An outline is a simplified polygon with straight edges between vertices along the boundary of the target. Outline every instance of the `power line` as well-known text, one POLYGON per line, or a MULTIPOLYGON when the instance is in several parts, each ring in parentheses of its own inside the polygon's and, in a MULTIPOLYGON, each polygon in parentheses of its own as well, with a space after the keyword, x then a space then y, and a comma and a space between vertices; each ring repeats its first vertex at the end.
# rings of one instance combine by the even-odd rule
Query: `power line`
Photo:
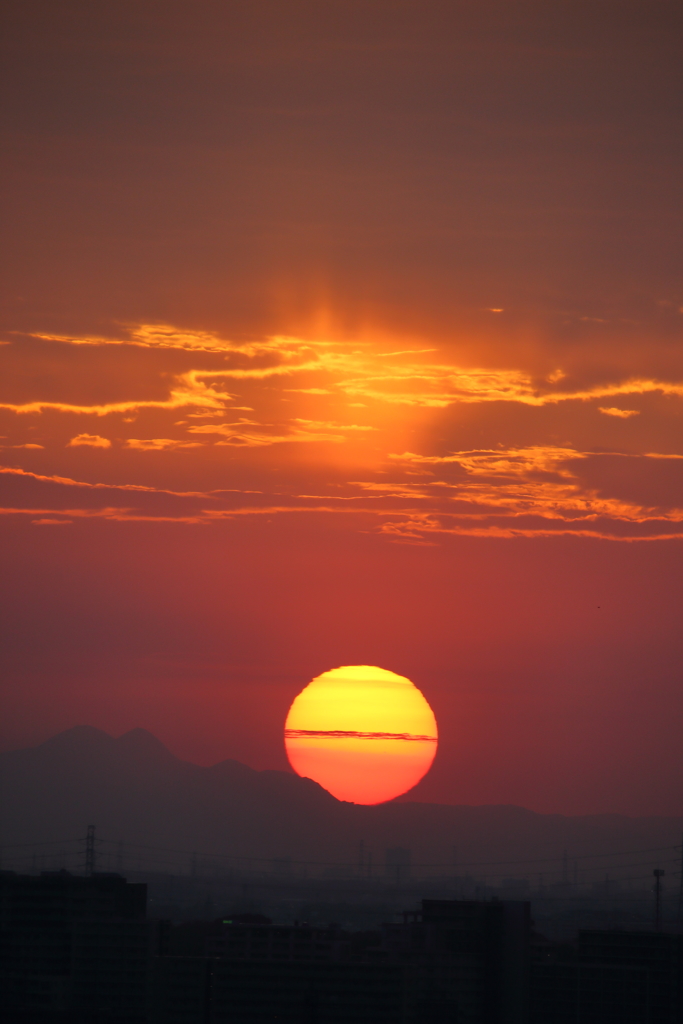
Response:
MULTIPOLYGON (((257 857, 247 854, 214 853, 166 847, 150 844, 126 843, 126 847, 155 850, 167 853, 173 853, 188 857, 200 857, 210 860, 243 860, 260 863, 271 863, 274 857, 257 857)), ((564 854, 553 857, 500 861, 461 861, 458 867, 481 867, 510 866, 545 863, 563 863, 564 854)), ((673 851, 679 848, 677 844, 673 846, 663 846, 645 849, 576 855, 573 859, 579 860, 633 856, 649 853, 660 853, 666 851, 673 851)), ((331 867, 335 866, 349 868, 349 861, 310 860, 291 860, 290 864, 331 867)), ((412 864, 412 868, 441 868, 453 870, 453 865, 447 862, 421 862, 412 864)), ((114 840, 105 839, 97 840, 102 843, 115 844, 114 840)))
POLYGON ((79 838, 75 839, 71 839, 48 841, 30 842, 10 844, 2 844, 1 848, 4 850, 22 847, 28 847, 33 848, 41 846, 54 845, 66 845, 72 843, 79 843, 83 840, 79 838))
MULTIPOLYGON (((272 864, 273 857, 256 857, 246 854, 200 852, 157 845, 126 842, 125 847, 130 850, 148 850, 168 855, 164 857, 145 857, 145 861, 168 865, 175 855, 191 859, 196 863, 199 858, 208 866, 212 863, 215 867, 226 862, 246 862, 250 864, 272 864)), ((5 844, 4 849, 34 849, 51 846, 67 846, 77 843, 86 842, 86 858, 84 866, 86 873, 92 873, 96 870, 97 847, 104 846, 116 849, 117 862, 122 860, 124 844, 122 840, 95 837, 95 826, 89 826, 86 838, 29 843, 5 844)), ((679 919, 683 910, 683 844, 642 849, 580 854, 571 858, 575 862, 597 860, 609 858, 613 861, 622 858, 656 853, 669 864, 669 858, 662 858, 661 854, 681 850, 682 860, 681 886, 679 896, 679 919)), ((566 875, 567 852, 557 856, 511 860, 485 861, 459 861, 458 868, 461 872, 465 869, 502 868, 522 867, 540 864, 561 865, 566 875)), ((337 868, 347 870, 350 865, 345 861, 313 860, 290 860, 292 866, 337 868)), ((412 864, 412 870, 441 869, 448 876, 453 874, 454 864, 447 862, 421 862, 412 864)), ((650 861, 622 865, 629 868, 649 865, 650 861)), ((14 856, 14 861, 31 859, 32 854, 14 856)), ((62 851, 71 857, 76 851, 62 851)))

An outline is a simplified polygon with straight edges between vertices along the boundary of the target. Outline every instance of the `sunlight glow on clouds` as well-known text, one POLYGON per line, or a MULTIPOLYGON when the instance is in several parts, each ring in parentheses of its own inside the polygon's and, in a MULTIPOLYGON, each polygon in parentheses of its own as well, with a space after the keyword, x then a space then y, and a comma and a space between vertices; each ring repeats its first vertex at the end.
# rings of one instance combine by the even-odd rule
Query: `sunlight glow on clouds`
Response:
MULTIPOLYGON (((457 443, 459 419, 451 422, 449 410, 474 409, 493 434, 505 408, 525 417, 556 416, 564 433, 589 430, 587 411, 594 408, 611 420, 635 418, 641 411, 596 404, 606 396, 639 395, 675 403, 683 394, 683 383, 623 371, 601 380, 589 370, 539 374, 527 368, 462 366, 444 345, 396 345, 396 338, 305 339, 284 335, 233 343, 209 332, 143 323, 114 338, 35 335, 36 342, 72 354, 73 373, 46 392, 1 404, 16 434, 32 415, 41 415, 48 433, 60 432, 59 423, 108 416, 115 425, 113 441, 94 432, 70 433, 66 448, 109 449, 119 476, 115 484, 9 466, 2 471, 20 491, 5 507, 6 514, 121 520, 217 523, 239 517, 307 516, 331 521, 342 528, 377 533, 395 542, 434 544, 447 534, 510 537, 567 534, 625 540, 681 536, 682 509, 675 452, 622 451, 596 439, 596 447, 554 442, 463 449, 457 443), (106 353, 113 345, 122 355, 138 394, 126 393, 125 377, 117 380, 110 397, 94 403, 78 372, 78 353, 88 347, 106 353), (144 451, 171 474, 163 488, 119 482, 129 459, 144 451), (89 502, 80 510, 46 502, 45 488, 53 495, 73 487, 110 492, 104 505, 89 502), (173 483, 181 458, 205 475, 206 488, 193 491, 173 483), (233 476, 246 473, 258 485, 217 490, 213 484, 218 458, 233 476), (141 376, 137 368, 140 350, 154 351, 156 363, 141 376), (309 465, 307 483, 296 482, 302 458, 309 465), (115 497, 126 491, 140 495, 134 506, 115 497)), ((16 436, 15 450, 33 444, 27 437, 16 436)))
POLYGON ((87 446, 105 448, 111 447, 111 440, 98 435, 94 435, 83 433, 72 438, 68 443, 67 447, 87 446))
POLYGON ((129 438, 125 443, 126 448, 142 451, 158 451, 179 448, 185 448, 200 447, 200 442, 185 442, 167 438, 153 438, 147 439, 129 438))
POLYGON ((599 407, 599 411, 603 414, 619 418, 623 418, 626 419, 640 414, 640 410, 634 410, 622 409, 614 407, 599 407))
MULTIPOLYGON (((230 368, 192 369, 178 376, 166 401, 124 402, 82 406, 37 401, 20 405, 0 404, 0 408, 26 413, 52 408, 67 412, 102 415, 145 408, 179 408, 192 405, 209 410, 221 410, 234 395, 218 389, 218 379, 263 381, 298 374, 317 374, 331 382, 337 393, 388 403, 442 408, 461 403, 516 402, 537 407, 569 401, 586 401, 618 395, 640 395, 655 392, 682 397, 683 381, 631 376, 590 387, 562 391, 548 389, 544 384, 556 384, 567 376, 559 368, 540 382, 521 369, 468 367, 407 356, 428 356, 439 350, 427 348, 383 351, 383 344, 370 340, 339 341, 277 336, 237 344, 206 332, 188 332, 164 324, 133 327, 126 338, 73 337, 53 335, 33 335, 41 340, 73 345, 113 345, 222 354, 234 363, 230 368)), ((289 393, 320 395, 336 394, 328 387, 286 388, 289 393)), ((601 408, 608 415, 633 415, 637 412, 601 408)))

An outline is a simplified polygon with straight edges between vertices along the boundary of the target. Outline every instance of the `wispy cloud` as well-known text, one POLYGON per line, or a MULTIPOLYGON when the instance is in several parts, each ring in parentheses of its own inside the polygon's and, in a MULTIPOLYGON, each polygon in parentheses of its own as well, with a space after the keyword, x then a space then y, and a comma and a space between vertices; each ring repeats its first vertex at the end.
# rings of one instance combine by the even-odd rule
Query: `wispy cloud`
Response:
POLYGON ((203 383, 201 379, 209 374, 193 370, 177 376, 167 399, 141 399, 95 404, 81 404, 40 399, 30 402, 18 403, 0 402, 0 408, 19 414, 36 414, 51 410, 68 414, 89 415, 100 417, 116 413, 136 413, 143 409, 174 410, 191 406, 222 411, 234 396, 203 383))
POLYGON ((614 417, 626 419, 640 414, 639 410, 624 409, 613 407, 599 407, 599 412, 614 417))
MULTIPOLYGON (((639 503, 602 492, 575 470, 583 462, 609 458, 631 459, 634 463, 648 460, 653 456, 627 456, 620 453, 596 453, 555 446, 532 446, 523 448, 455 452, 446 456, 426 456, 407 453, 392 456, 393 461, 402 464, 452 468, 460 471, 457 477, 434 477, 431 481, 411 483, 411 492, 434 495, 435 491, 449 495, 446 507, 442 504, 431 512, 417 512, 405 526, 409 533, 462 532, 517 534, 520 528, 501 519, 536 520, 521 528, 529 535, 550 529, 554 533, 558 524, 563 524, 573 532, 585 532, 585 523, 592 523, 591 535, 613 535, 616 525, 631 527, 654 523, 683 523, 683 506, 639 503), (455 520, 474 520, 479 522, 462 528, 455 520)), ((390 524, 383 528, 391 532, 401 532, 401 525, 390 524)))
POLYGON ((0 471, 44 485, 108 492, 106 507, 74 509, 71 501, 64 509, 39 502, 5 509, 7 515, 95 517, 119 521, 169 521, 192 524, 225 522, 247 517, 307 516, 346 522, 362 532, 379 532, 389 539, 405 543, 434 543, 443 534, 498 537, 571 535, 616 540, 641 540, 682 537, 683 509, 674 497, 680 493, 673 478, 668 486, 673 498, 669 503, 633 500, 619 493, 619 487, 610 492, 589 481, 600 475, 601 459, 623 460, 627 482, 644 464, 677 467, 682 457, 655 453, 641 456, 580 451, 565 447, 535 446, 525 448, 487 449, 456 452, 443 456, 427 456, 408 452, 393 457, 384 474, 395 478, 351 482, 329 493, 266 493, 236 489, 201 492, 163 490, 136 485, 93 483, 3 467, 0 471), (423 467, 422 477, 403 476, 416 465, 423 467), (136 493, 136 508, 122 496, 136 493), (113 504, 115 494, 122 494, 121 508, 113 504))
POLYGON ((201 447, 201 442, 189 442, 175 439, 163 438, 152 438, 148 439, 128 438, 125 443, 125 448, 143 451, 157 451, 174 450, 180 448, 190 448, 201 447))
MULTIPOLYGON (((557 367, 534 374, 518 366, 468 366, 451 357, 450 349, 398 343, 391 338, 307 339, 284 335, 235 342, 206 331, 188 331, 162 323, 123 327, 118 338, 39 335, 45 341, 74 346, 131 346, 131 353, 113 362, 127 370, 114 380, 116 401, 89 402, 88 376, 64 375, 66 402, 49 395, 0 407, 20 414, 52 411, 97 417, 121 413, 122 423, 113 442, 101 435, 97 419, 70 438, 67 448, 112 448, 105 462, 124 481, 127 467, 153 464, 171 474, 188 464, 213 482, 228 464, 253 485, 248 489, 185 491, 36 474, 7 467, 0 470, 40 486, 102 491, 103 509, 83 508, 82 516, 212 524, 240 517, 287 516, 336 517, 362 532, 377 532, 402 543, 436 543, 440 534, 459 533, 475 536, 541 536, 562 534, 620 539, 679 536, 683 513, 674 480, 681 455, 665 452, 627 453, 599 451, 602 435, 580 449, 568 443, 449 450, 453 419, 438 412, 451 406, 486 405, 489 425, 515 405, 531 410, 564 406, 559 437, 572 437, 566 424, 579 422, 583 408, 591 407, 581 423, 599 431, 602 415, 623 420, 639 416, 639 410, 619 407, 625 396, 655 394, 683 397, 683 382, 614 371, 611 380, 557 367), (184 352, 185 356, 159 360, 135 351, 141 349, 184 352), (314 458, 305 458, 301 445, 321 445, 314 458), (145 366, 146 378, 129 373, 129 363, 145 366), (618 468, 614 460, 631 460, 628 473, 618 468), (127 380, 134 381, 137 397, 126 395, 127 380), (135 419, 135 433, 149 436, 124 437, 135 419), (295 473, 288 485, 283 467, 295 473), (73 399, 85 387, 82 405, 73 399)), ((30 514, 50 519, 61 515, 51 499, 38 499, 30 514)), ((31 504, 22 497, 15 502, 21 510, 31 504)), ((546 411, 542 436, 549 436, 546 411)))
POLYGON ((38 525, 56 525, 69 522, 73 520, 101 519, 113 522, 138 522, 149 523, 160 522, 184 524, 198 524, 205 521, 200 517, 194 516, 145 514, 134 509, 115 507, 85 508, 33 508, 11 507, 0 507, 0 515, 30 517, 41 514, 42 520, 29 520, 38 525), (56 516, 62 516, 67 518, 55 519, 56 516))
POLYGON ((101 436, 82 433, 72 438, 68 443, 67 447, 89 446, 94 447, 107 448, 111 447, 111 440, 101 436))
POLYGON ((208 424, 200 426, 192 426, 188 428, 188 433, 199 434, 220 435, 225 439, 216 443, 220 445, 229 445, 239 447, 266 447, 278 444, 294 442, 328 442, 339 443, 345 440, 342 428, 336 427, 337 432, 329 432, 334 428, 334 424, 315 424, 310 421, 294 420, 292 425, 283 433, 282 428, 271 424, 260 424, 250 419, 241 419, 235 422, 208 424))
POLYGON ((79 336, 40 334, 35 337, 64 344, 99 346, 117 345, 223 355, 230 365, 209 370, 197 368, 177 377, 167 399, 83 405, 42 401, 0 406, 20 413, 39 412, 48 409, 101 416, 116 412, 130 412, 145 408, 172 409, 193 406, 206 410, 222 410, 232 396, 203 383, 205 379, 263 382, 305 374, 320 376, 320 380, 285 389, 292 393, 326 396, 337 394, 367 401, 431 408, 443 408, 459 404, 505 402, 540 407, 566 402, 588 402, 613 397, 655 393, 683 397, 683 382, 631 375, 587 387, 559 389, 553 386, 567 378, 561 367, 541 381, 517 367, 487 367, 465 366, 432 358, 439 351, 431 347, 398 349, 380 340, 305 339, 281 334, 239 343, 205 331, 192 331, 165 324, 145 324, 126 327, 123 337, 79 336))
MULTIPOLYGON (((58 475, 47 475, 25 470, 19 467, 0 466, 0 473, 34 480, 41 483, 95 490, 102 490, 125 491, 153 494, 170 495, 176 497, 196 497, 206 499, 211 497, 213 492, 209 491, 177 491, 149 486, 134 484, 122 484, 84 481, 58 475)), ((225 493, 221 490, 214 493, 225 493)))
POLYGON ((162 349, 178 349, 186 351, 207 352, 224 352, 233 350, 239 350, 239 346, 208 332, 184 330, 165 324, 142 324, 138 325, 121 325, 125 333, 121 336, 86 335, 50 333, 35 333, 30 336, 41 340, 81 346, 129 346, 162 349))
POLYGON ((368 425, 348 424, 342 424, 332 421, 317 421, 300 418, 295 418, 294 422, 308 428, 322 430, 326 429, 339 431, 343 432, 348 431, 371 431, 377 428, 368 425))

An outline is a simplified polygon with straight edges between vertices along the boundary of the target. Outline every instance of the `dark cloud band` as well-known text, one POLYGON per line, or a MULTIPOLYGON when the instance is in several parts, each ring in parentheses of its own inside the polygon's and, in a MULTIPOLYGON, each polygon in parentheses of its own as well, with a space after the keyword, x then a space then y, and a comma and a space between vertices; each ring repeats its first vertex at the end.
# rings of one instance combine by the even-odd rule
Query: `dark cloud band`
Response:
POLYGON ((331 738, 389 739, 396 740, 437 742, 437 737, 404 733, 370 732, 335 730, 312 730, 286 729, 285 734, 285 739, 301 739, 322 737, 331 738))

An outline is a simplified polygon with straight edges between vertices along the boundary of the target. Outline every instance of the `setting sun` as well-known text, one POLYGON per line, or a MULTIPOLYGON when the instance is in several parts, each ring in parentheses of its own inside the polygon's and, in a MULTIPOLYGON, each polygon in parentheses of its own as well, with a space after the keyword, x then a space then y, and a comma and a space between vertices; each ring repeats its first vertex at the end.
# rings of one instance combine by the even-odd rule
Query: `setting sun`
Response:
POLYGON ((291 765, 299 775, 313 779, 339 799, 361 804, 374 804, 395 798, 414 786, 429 770, 437 749, 437 729, 435 717, 425 698, 408 678, 374 666, 345 666, 325 672, 311 681, 291 705, 285 725, 285 745, 291 765))

